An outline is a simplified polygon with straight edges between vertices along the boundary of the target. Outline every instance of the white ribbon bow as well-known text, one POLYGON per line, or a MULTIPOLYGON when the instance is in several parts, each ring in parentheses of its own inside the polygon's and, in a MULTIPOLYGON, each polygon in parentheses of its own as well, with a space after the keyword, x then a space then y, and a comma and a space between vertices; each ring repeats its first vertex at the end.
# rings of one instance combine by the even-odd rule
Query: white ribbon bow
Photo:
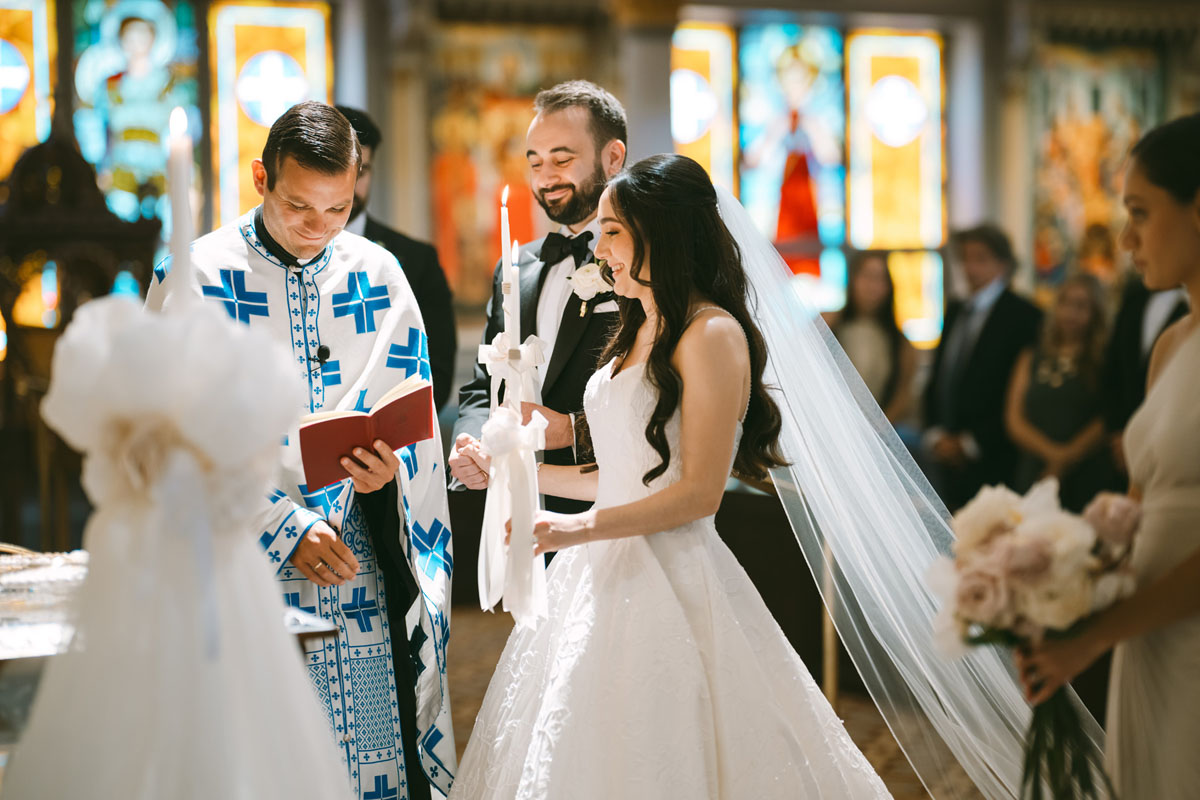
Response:
POLYGON ((533 627, 538 620, 547 616, 547 606, 544 558, 534 555, 534 518, 538 505, 535 452, 544 448, 544 433, 548 422, 535 411, 529 423, 522 426, 520 414, 509 407, 496 407, 482 431, 482 448, 492 456, 482 528, 478 570, 479 592, 482 607, 490 611, 502 598, 504 610, 510 612, 519 627, 533 627), (505 547, 506 523, 512 520, 507 553, 505 547))
POLYGON ((494 338, 491 344, 479 345, 478 362, 487 369, 491 377, 491 408, 499 407, 499 389, 502 381, 508 381, 510 394, 515 391, 513 384, 519 380, 522 386, 518 396, 535 403, 541 404, 540 386, 535 369, 544 363, 545 341, 534 335, 529 336, 524 343, 513 351, 510 336, 506 331, 501 331, 494 338))

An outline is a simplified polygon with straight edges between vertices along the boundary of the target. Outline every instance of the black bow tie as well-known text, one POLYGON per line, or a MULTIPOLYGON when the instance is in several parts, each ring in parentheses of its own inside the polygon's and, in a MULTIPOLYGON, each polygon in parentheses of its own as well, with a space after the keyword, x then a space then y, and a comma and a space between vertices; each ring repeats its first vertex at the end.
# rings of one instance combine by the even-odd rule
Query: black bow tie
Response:
POLYGON ((564 260, 569 256, 573 257, 576 268, 589 260, 591 256, 589 244, 593 236, 592 231, 586 231, 574 237, 568 237, 558 233, 551 233, 546 236, 539 255, 540 260, 547 265, 554 265, 564 260))

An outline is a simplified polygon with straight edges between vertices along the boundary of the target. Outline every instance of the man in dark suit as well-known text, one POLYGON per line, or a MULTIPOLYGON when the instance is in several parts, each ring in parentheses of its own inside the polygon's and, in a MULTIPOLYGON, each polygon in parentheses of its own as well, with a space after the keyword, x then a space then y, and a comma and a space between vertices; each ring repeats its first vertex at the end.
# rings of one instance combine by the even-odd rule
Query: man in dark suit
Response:
MULTIPOLYGON (((587 455, 577 451, 577 431, 584 390, 618 317, 615 296, 609 291, 587 299, 575 294, 567 278, 579 267, 591 262, 599 231, 596 206, 607 181, 623 167, 626 153, 626 118, 621 104, 606 90, 585 81, 571 81, 541 92, 534 101, 536 115, 527 132, 527 152, 533 194, 551 220, 561 225, 556 233, 519 247, 521 341, 534 333, 547 342, 547 361, 539 370, 543 406, 537 408, 547 419, 545 462, 552 464, 587 463, 587 455)), ((478 365, 472 381, 461 388, 454 448, 447 463, 454 478, 466 488, 477 489, 486 486, 487 459, 478 448, 482 427, 490 412, 490 376, 478 365)), ((503 329, 501 270, 497 264, 483 341, 488 344, 503 329)), ((567 513, 585 509, 589 504, 548 497, 547 508, 567 513)))
POLYGON ((1004 415, 1007 386, 1020 351, 1036 343, 1042 315, 1036 307, 1010 290, 1008 283, 1017 264, 1007 235, 992 225, 983 225, 954 234, 950 245, 964 271, 971 296, 964 302, 951 302, 946 309, 945 325, 923 401, 927 431, 923 441, 934 466, 933 477, 944 502, 953 511, 969 501, 983 485, 1010 483, 1018 454, 1005 429, 1004 415))
POLYGON ((1101 384, 1105 424, 1110 435, 1113 459, 1122 476, 1127 476, 1123 444, 1123 433, 1128 421, 1145 397, 1150 355, 1156 342, 1166 327, 1188 313, 1189 307, 1186 292, 1178 289, 1151 293, 1135 273, 1128 277, 1106 352, 1101 384))
POLYGON ((356 187, 353 209, 345 229, 377 243, 392 253, 400 264, 411 287, 426 327, 435 403, 440 410, 449 398, 454 377, 457 337, 451 292, 433 246, 406 236, 384 225, 369 215, 366 210, 372 182, 373 157, 382 141, 381 131, 365 112, 343 106, 337 106, 357 132, 362 151, 362 167, 356 187))

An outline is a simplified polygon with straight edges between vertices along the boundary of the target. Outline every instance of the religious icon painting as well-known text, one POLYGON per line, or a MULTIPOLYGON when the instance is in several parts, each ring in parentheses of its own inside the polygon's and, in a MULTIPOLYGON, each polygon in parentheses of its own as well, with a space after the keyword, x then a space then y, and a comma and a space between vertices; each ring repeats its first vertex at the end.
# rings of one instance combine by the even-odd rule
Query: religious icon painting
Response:
POLYGON ((1048 307, 1059 284, 1074 266, 1097 277, 1105 287, 1117 288, 1119 275, 1116 238, 1125 215, 1120 203, 1122 173, 1129 149, 1146 130, 1163 121, 1166 106, 1163 55, 1151 47, 1086 48, 1074 45, 1046 44, 1037 50, 1038 67, 1030 93, 1033 124, 1034 176, 1033 248, 1035 300, 1048 307))
POLYGON ((76 96, 74 124, 82 155, 95 167, 110 210, 124 220, 157 219, 163 223, 162 242, 169 241, 171 216, 166 189, 166 172, 168 120, 174 107, 184 107, 195 135, 201 130, 197 81, 199 53, 193 2, 152 0, 75 0, 70 6, 75 37, 74 83, 76 96))
POLYGON ((249 163, 261 155, 271 124, 293 105, 308 100, 328 102, 332 92, 332 52, 330 42, 330 8, 327 2, 294 2, 282 6, 218 0, 211 5, 209 13, 209 54, 213 86, 211 110, 214 173, 217 177, 214 220, 217 225, 232 221, 258 204, 259 198, 254 187, 249 163))

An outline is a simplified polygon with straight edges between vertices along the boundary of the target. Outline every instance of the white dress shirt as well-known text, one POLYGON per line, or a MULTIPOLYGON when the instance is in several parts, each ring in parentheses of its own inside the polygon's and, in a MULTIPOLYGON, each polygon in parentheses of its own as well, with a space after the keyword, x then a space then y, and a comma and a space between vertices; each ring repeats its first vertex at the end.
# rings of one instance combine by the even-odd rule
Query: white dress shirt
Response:
MULTIPOLYGON (((572 288, 567 279, 577 268, 573 258, 569 254, 565 259, 553 265, 546 265, 547 272, 539 297, 536 319, 536 334, 547 344, 544 363, 538 367, 538 376, 540 381, 544 381, 544 375, 552 357, 556 342, 557 333, 572 293, 572 288)), ((599 236, 600 224, 597 216, 577 234, 573 234, 563 225, 559 231, 562 235, 570 237, 588 232, 593 233, 589 246, 594 252, 599 236)))

